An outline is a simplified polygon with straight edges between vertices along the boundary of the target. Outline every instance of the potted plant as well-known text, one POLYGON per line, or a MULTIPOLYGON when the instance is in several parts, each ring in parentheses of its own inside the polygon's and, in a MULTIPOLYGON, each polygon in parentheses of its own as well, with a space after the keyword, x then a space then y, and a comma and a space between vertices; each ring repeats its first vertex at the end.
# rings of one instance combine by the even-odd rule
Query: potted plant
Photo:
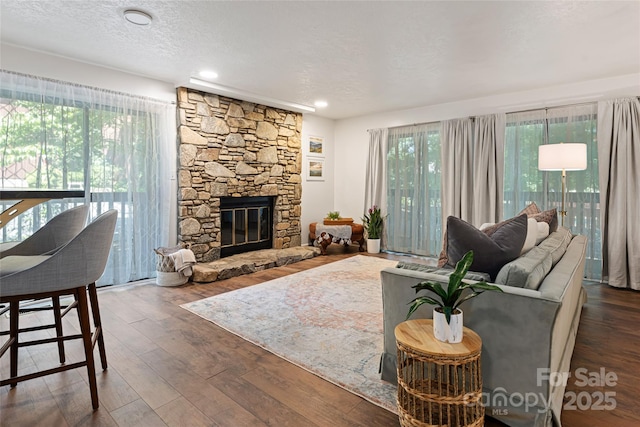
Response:
POLYGON ((380 253, 380 243, 383 227, 383 217, 381 214, 381 209, 375 205, 368 209, 368 213, 362 218, 364 228, 367 238, 367 251, 370 253, 380 253))
POLYGON ((338 220, 341 218, 340 215, 339 211, 331 211, 327 213, 327 218, 331 220, 338 220))
POLYGON ((428 296, 419 296, 410 302, 411 306, 407 315, 407 319, 424 303, 436 306, 433 311, 433 322, 434 336, 440 341, 452 343, 458 343, 462 341, 463 331, 463 314, 459 306, 464 302, 488 290, 502 292, 498 286, 488 284, 484 281, 473 283, 464 282, 463 279, 471 265, 473 261, 473 251, 468 251, 456 265, 455 271, 449 277, 449 283, 446 290, 438 282, 421 282, 413 286, 417 293, 423 290, 427 290, 435 294, 435 298, 428 296), (462 294, 466 289, 470 289, 470 293, 462 294))

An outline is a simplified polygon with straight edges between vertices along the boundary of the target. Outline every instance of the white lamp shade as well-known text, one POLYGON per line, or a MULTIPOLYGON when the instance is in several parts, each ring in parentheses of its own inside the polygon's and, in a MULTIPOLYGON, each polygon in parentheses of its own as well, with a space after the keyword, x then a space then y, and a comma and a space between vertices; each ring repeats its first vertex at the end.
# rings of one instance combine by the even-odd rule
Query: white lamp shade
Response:
POLYGON ((559 144, 548 144, 539 146, 538 169, 545 171, 553 171, 564 170, 568 171, 575 170, 583 170, 587 169, 587 146, 583 143, 561 143, 559 144))

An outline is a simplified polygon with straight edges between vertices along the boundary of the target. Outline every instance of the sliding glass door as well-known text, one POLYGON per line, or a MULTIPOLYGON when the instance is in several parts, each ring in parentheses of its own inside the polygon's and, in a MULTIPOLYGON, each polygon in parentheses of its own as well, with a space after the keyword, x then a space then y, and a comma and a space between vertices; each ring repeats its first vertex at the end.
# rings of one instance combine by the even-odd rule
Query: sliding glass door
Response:
POLYGON ((111 255, 101 284, 122 283, 156 275, 153 248, 167 243, 171 194, 168 185, 173 169, 170 152, 175 128, 174 107, 167 103, 91 88, 11 73, 1 72, 2 84, 0 104, 0 187, 69 190, 84 190, 85 198, 51 201, 37 206, 12 221, 2 229, 2 241, 22 240, 58 213, 77 204, 90 204, 92 219, 108 209, 117 209, 119 213, 111 255))

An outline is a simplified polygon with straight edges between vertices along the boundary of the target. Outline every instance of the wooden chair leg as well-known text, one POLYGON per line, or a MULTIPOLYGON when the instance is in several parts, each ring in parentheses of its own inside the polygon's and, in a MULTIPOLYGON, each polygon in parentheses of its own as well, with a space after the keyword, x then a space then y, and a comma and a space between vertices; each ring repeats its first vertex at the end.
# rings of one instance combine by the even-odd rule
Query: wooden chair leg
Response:
MULTIPOLYGON (((18 369, 18 341, 19 319, 19 300, 12 300, 10 303, 10 330, 9 337, 13 340, 10 347, 10 377, 12 378, 17 377, 18 369)), ((18 381, 9 384, 11 388, 16 387, 18 381)))
POLYGON ((94 333, 96 334, 99 351, 101 362, 102 369, 105 370, 107 369, 107 363, 104 339, 99 307, 97 294, 95 282, 88 286, 89 297, 94 324, 95 329, 94 333))
MULTIPOLYGON (((55 295, 52 299, 53 310, 56 335, 59 338, 63 337, 62 321, 61 317, 62 311, 61 312, 60 297, 55 295)), ((61 338, 58 342, 58 346, 59 358, 61 364, 65 363, 66 359, 65 357, 64 342, 61 338)))
POLYGON ((76 288, 76 294, 78 303, 77 307, 79 320, 82 336, 86 361, 92 404, 94 410, 98 409, 99 405, 97 389, 97 384, 93 354, 93 350, 91 328, 89 317, 86 289, 84 286, 81 288, 76 288))

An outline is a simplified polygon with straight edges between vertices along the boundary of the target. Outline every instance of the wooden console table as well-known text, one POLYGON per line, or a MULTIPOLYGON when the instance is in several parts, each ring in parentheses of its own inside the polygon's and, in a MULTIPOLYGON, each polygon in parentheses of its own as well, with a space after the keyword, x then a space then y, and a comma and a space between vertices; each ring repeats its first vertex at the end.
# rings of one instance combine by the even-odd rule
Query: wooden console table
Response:
POLYGON ((3 211, 0 215, 0 228, 4 227, 10 220, 29 209, 39 204, 53 199, 76 198, 83 198, 85 194, 84 190, 49 190, 27 189, 0 189, 0 201, 17 201, 13 205, 3 211))
POLYGON ((403 322, 394 329, 398 351, 398 411, 401 425, 406 427, 455 426, 484 426, 484 407, 482 403, 482 382, 480 356, 482 343, 480 337, 473 331, 465 327, 462 342, 457 344, 444 343, 436 339, 433 334, 433 324, 431 319, 420 319, 403 322))

